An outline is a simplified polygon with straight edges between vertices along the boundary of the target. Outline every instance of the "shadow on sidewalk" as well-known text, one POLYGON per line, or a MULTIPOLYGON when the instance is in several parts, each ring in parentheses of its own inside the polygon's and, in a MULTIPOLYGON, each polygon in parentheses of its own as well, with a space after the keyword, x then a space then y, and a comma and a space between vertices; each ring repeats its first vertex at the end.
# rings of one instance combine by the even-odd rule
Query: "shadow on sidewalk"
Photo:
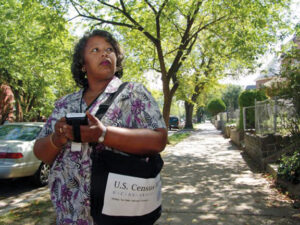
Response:
POLYGON ((165 165, 162 172, 163 190, 163 217, 158 221, 157 225, 225 224, 295 224, 291 218, 291 214, 296 212, 290 207, 290 203, 280 197, 277 192, 270 188, 269 183, 264 179, 255 166, 238 148, 230 143, 228 139, 224 139, 217 130, 199 130, 194 132, 189 138, 175 146, 168 147, 164 156, 165 165))

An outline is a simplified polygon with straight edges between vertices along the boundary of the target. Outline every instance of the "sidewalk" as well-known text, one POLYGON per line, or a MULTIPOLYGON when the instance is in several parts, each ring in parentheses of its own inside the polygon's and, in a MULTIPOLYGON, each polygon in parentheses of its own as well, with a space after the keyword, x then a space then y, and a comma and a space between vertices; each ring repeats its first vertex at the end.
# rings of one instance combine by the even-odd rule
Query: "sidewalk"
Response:
POLYGON ((205 225, 214 225, 218 224, 231 225, 256 225, 267 224, 286 225, 291 224, 295 225, 300 223, 294 216, 300 213, 299 210, 293 209, 289 200, 275 189, 271 188, 269 182, 259 173, 247 165, 247 157, 225 138, 210 123, 200 124, 199 130, 195 131, 190 137, 173 147, 169 147, 165 150, 164 157, 165 165, 162 172, 163 186, 163 215, 155 225, 190 225, 194 224, 205 225))

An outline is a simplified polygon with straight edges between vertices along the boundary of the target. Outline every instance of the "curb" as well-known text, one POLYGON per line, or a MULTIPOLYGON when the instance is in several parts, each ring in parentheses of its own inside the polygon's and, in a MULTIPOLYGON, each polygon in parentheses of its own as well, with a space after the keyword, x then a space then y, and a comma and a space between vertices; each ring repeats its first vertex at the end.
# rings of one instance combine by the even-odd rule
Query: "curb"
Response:
POLYGON ((278 165, 276 164, 267 164, 265 170, 266 168, 266 172, 273 176, 276 180, 277 179, 277 175, 278 165))

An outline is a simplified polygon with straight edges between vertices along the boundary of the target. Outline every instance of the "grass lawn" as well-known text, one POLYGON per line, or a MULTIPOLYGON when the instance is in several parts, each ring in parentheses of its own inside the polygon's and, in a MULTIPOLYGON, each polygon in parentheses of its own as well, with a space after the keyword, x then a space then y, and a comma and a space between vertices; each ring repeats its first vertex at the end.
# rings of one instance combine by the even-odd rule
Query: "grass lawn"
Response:
POLYGON ((168 138, 169 144, 171 145, 175 145, 191 135, 191 131, 187 131, 183 132, 175 133, 169 137, 168 138))

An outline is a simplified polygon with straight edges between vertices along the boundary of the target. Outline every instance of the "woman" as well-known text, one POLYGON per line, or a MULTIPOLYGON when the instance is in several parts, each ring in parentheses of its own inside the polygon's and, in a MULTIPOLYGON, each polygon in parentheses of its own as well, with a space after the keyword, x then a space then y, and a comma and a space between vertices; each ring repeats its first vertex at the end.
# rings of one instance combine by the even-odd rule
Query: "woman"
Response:
POLYGON ((151 95, 141 84, 130 82, 113 102, 101 121, 94 116, 98 108, 112 93, 116 92, 121 83, 123 55, 118 43, 109 32, 96 30, 82 37, 75 47, 72 65, 73 78, 78 86, 83 88, 79 91, 68 95, 57 101, 53 113, 48 119, 35 144, 34 149, 35 155, 44 162, 52 165, 49 177, 49 184, 51 192, 51 199, 56 209, 57 219, 57 224, 95 224, 90 214, 90 200, 89 196, 91 171, 91 155, 92 149, 88 143, 99 142, 96 148, 100 151, 104 149, 115 150, 122 152, 142 155, 160 152, 164 149, 167 139, 167 132, 163 118, 155 101, 151 95), (68 113, 86 112, 90 124, 80 127, 81 144, 72 142, 74 138, 72 126, 68 125, 64 116, 68 113))

